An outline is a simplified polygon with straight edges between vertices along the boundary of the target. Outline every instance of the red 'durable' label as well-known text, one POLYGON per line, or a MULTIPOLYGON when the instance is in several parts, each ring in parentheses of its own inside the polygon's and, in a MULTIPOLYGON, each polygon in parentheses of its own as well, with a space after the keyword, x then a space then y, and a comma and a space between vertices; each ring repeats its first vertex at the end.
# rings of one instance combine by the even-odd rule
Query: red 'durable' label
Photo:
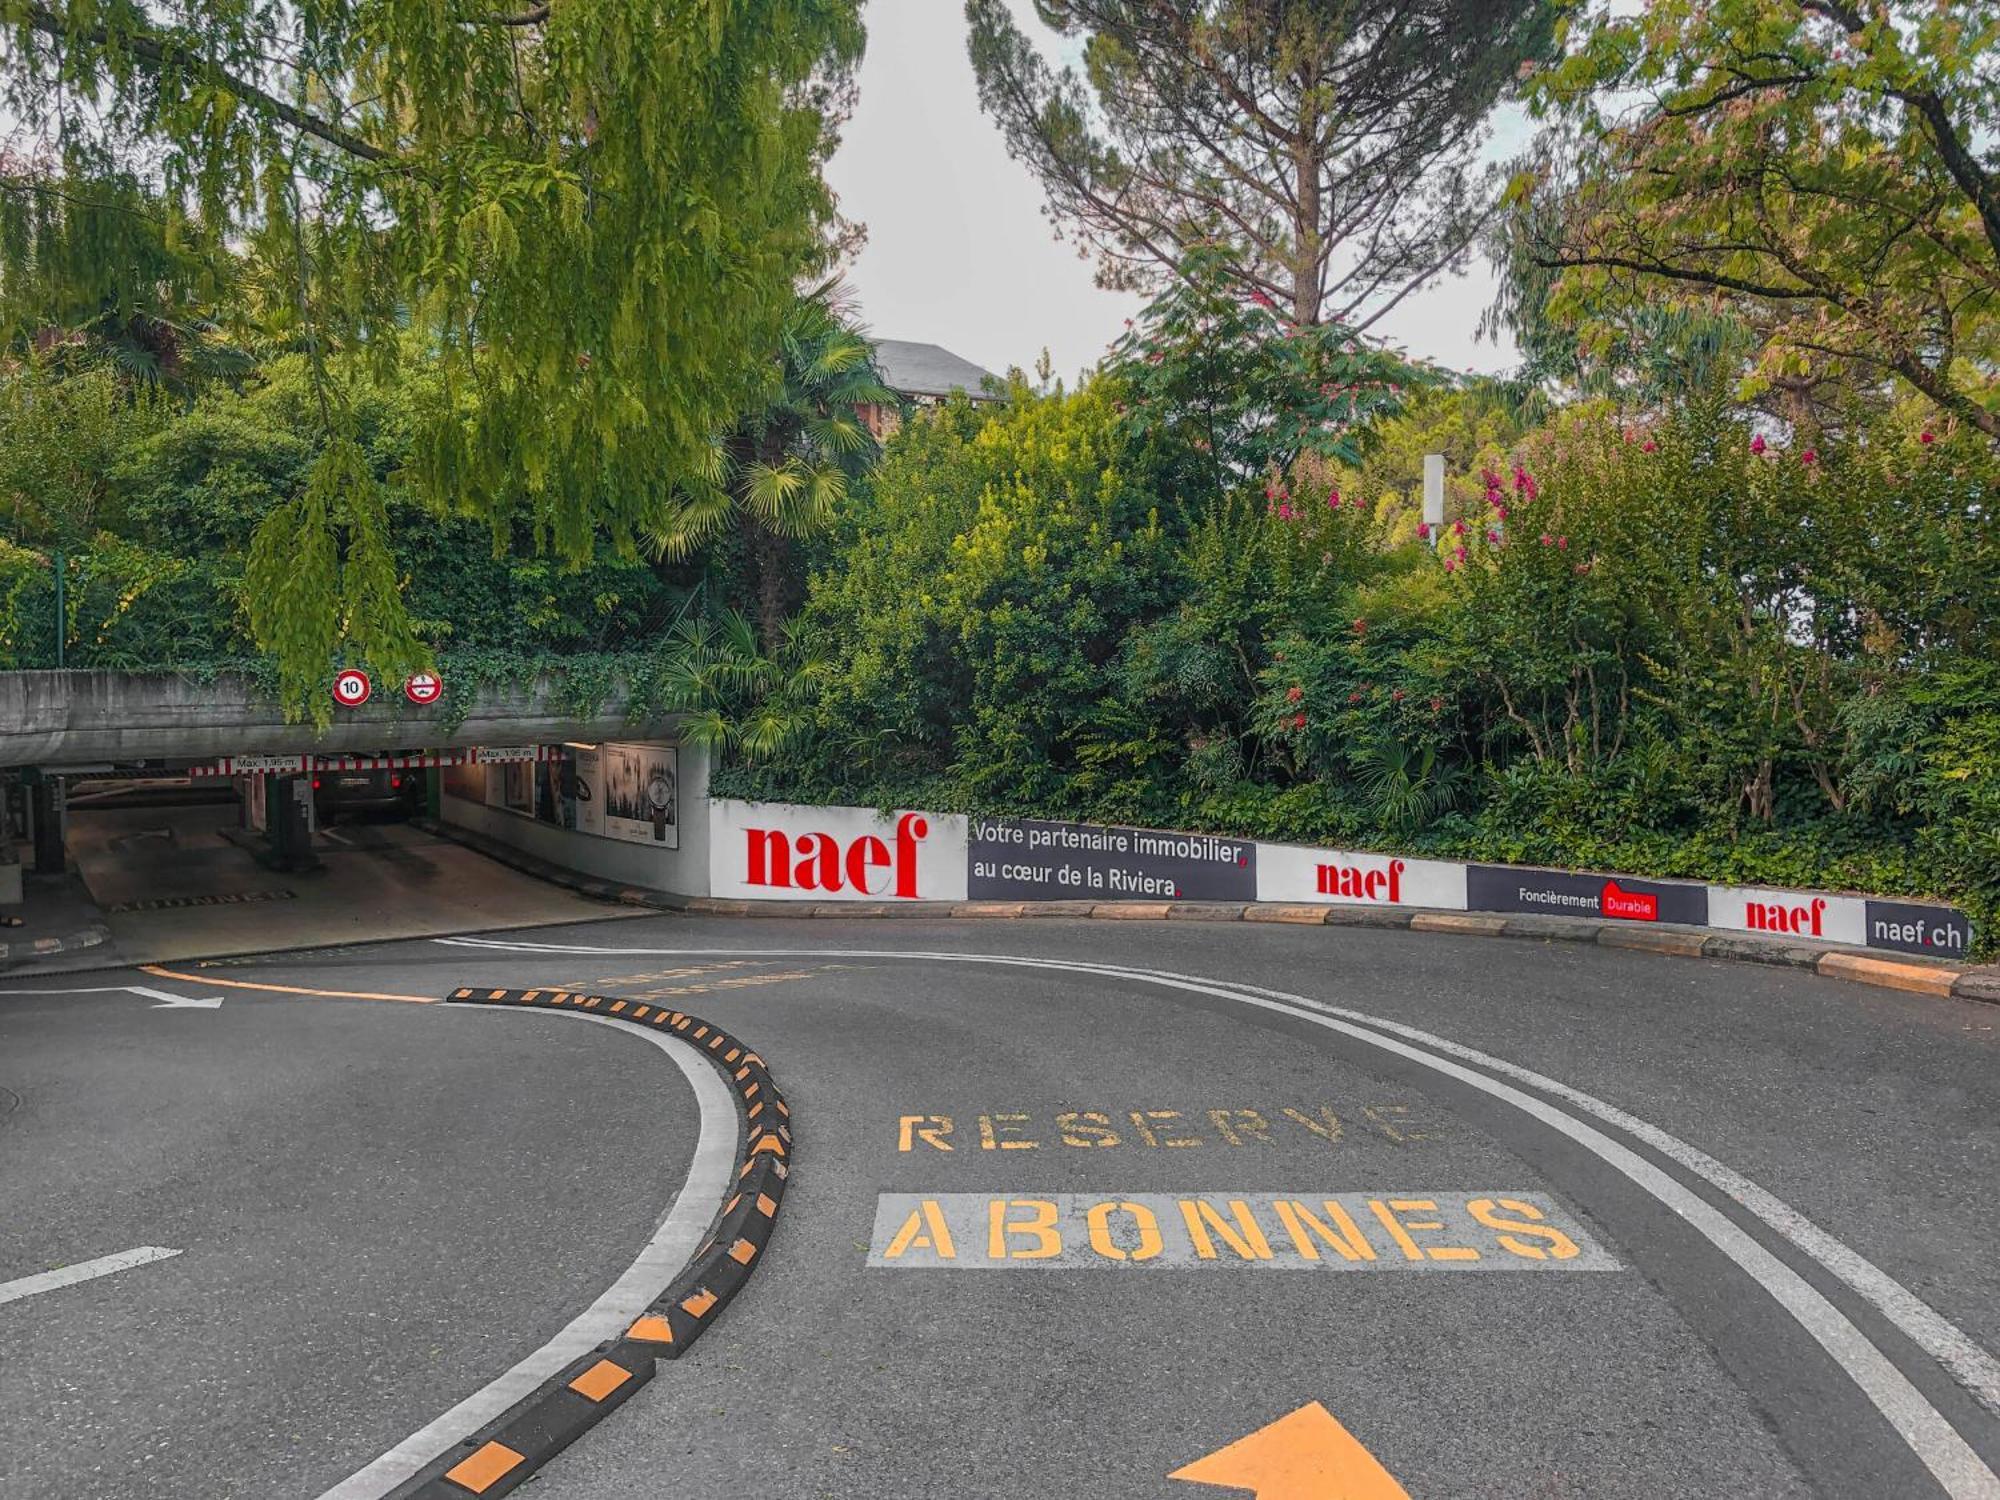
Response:
POLYGON ((1603 916, 1631 920, 1658 921, 1658 899, 1654 894, 1624 891, 1614 880, 1605 882, 1600 901, 1600 911, 1603 916))

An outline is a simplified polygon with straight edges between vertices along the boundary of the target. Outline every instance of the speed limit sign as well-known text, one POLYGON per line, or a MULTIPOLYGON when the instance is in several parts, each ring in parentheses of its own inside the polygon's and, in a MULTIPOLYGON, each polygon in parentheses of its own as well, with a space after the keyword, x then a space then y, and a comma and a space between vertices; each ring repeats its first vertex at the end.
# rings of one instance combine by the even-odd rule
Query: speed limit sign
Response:
POLYGON ((333 681, 332 694, 336 703, 349 708, 359 707, 367 702, 372 692, 371 681, 364 671, 354 668, 340 670, 333 681))
POLYGON ((405 682, 403 691, 410 702, 420 705, 428 705, 436 702, 441 697, 443 686, 441 679, 435 673, 419 672, 410 676, 405 682))

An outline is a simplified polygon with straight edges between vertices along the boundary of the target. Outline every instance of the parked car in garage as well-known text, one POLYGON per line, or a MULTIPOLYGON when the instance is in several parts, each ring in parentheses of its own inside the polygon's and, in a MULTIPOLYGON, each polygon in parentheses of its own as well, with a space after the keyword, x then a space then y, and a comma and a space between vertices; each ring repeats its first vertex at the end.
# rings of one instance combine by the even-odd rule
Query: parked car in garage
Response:
POLYGON ((316 824, 322 827, 343 817, 366 812, 402 817, 413 816, 423 806, 424 774, 421 770, 375 770, 317 771, 311 780, 316 824))

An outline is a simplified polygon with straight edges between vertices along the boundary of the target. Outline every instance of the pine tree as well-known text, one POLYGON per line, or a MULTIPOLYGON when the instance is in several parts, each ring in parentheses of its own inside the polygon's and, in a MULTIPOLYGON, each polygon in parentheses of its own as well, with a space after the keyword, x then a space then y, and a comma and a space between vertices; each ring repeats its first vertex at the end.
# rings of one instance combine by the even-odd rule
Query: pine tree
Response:
POLYGON ((1490 110, 1516 87, 1526 65, 1550 52, 1556 4, 1544 0, 1035 0, 1036 14, 1063 37, 1084 39, 1084 70, 1052 70, 1012 21, 1006 0, 967 0, 971 55, 984 107, 1001 124, 1011 153, 1040 176, 1052 218, 1097 251, 1104 285, 1153 288, 1171 276, 1191 247, 1224 245, 1237 281, 1279 302, 1301 326, 1332 322, 1363 330, 1409 293, 1460 263, 1498 191, 1473 161, 1490 110))

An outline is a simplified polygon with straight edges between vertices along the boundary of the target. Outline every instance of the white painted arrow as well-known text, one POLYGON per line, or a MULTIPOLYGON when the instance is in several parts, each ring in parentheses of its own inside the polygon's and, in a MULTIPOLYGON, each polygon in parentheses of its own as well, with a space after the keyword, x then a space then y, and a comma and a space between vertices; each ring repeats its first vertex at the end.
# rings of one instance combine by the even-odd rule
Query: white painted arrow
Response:
POLYGON ((131 993, 158 1002, 150 1008, 183 1008, 218 1009, 225 998, 219 995, 203 997, 183 997, 157 989, 140 986, 113 986, 109 987, 83 987, 59 989, 0 989, 0 996, 49 996, 118 993, 131 993))
POLYGON ((202 997, 182 997, 161 990, 138 986, 127 986, 130 992, 161 1002, 150 1008, 188 1008, 217 1009, 223 1004, 224 997, 217 995, 202 997))

